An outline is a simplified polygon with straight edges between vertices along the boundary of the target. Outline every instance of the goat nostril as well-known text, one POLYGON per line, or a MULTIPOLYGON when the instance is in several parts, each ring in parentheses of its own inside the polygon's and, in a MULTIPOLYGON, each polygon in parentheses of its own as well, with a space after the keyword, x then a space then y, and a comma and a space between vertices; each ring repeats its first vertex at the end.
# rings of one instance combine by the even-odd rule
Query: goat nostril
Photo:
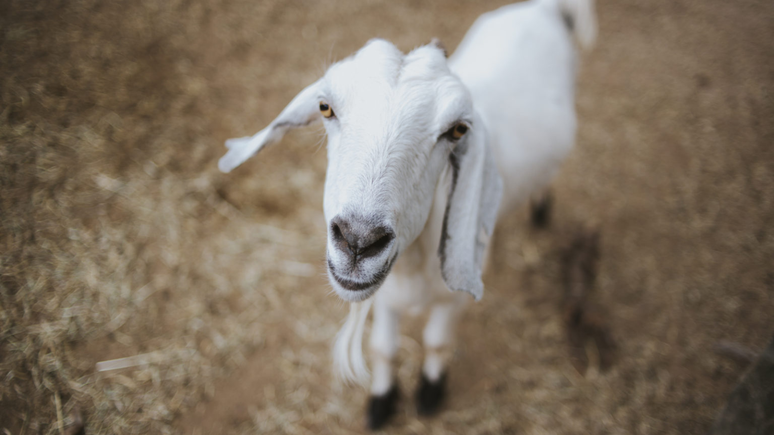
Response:
MULTIPOLYGON (((352 250, 348 240, 338 222, 334 219, 331 224, 331 233, 334 244, 338 247, 338 249, 344 252, 348 252, 352 255, 356 255, 352 250)), ((346 229, 346 225, 344 228, 346 229)))
POLYGON ((361 249, 360 252, 361 257, 368 257, 377 255, 383 251, 395 237, 391 232, 388 232, 369 245, 361 249))
POLYGON ((342 239, 344 238, 340 228, 338 224, 334 222, 331 225, 331 229, 333 234, 333 238, 336 240, 342 239))

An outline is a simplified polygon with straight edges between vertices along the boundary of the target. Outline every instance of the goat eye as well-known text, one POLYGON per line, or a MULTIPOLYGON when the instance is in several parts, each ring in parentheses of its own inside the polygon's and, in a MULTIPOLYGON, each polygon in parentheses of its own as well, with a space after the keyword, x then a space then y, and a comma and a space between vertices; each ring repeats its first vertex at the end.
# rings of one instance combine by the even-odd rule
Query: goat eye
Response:
POLYGON ((327 103, 321 102, 320 101, 319 107, 320 111, 325 118, 330 118, 335 115, 332 109, 327 103))
POLYGON ((451 135, 455 140, 460 138, 467 132, 468 128, 468 126, 463 123, 459 123, 454 126, 452 130, 451 135))

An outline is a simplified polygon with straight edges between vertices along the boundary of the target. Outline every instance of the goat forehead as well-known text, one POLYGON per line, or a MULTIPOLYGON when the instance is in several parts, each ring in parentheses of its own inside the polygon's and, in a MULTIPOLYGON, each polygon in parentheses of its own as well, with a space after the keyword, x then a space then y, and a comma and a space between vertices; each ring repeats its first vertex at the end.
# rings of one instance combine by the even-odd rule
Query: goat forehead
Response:
POLYGON ((392 44, 383 40, 376 39, 369 42, 354 55, 331 66, 326 74, 331 99, 340 106, 356 105, 361 102, 384 107, 392 99, 396 97, 415 99, 420 97, 433 98, 438 87, 453 76, 448 68, 443 52, 434 46, 426 46, 420 47, 405 55, 392 44))
POLYGON ((375 40, 370 42, 353 56, 336 63, 328 69, 326 76, 331 96, 343 103, 364 98, 373 98, 386 95, 394 85, 403 61, 403 54, 393 45, 383 40, 375 40))
POLYGON ((441 128, 448 128, 449 123, 464 116, 471 106, 467 90, 448 68, 443 52, 434 46, 420 47, 405 55, 389 42, 377 40, 369 43, 355 55, 331 66, 326 75, 327 90, 325 96, 337 114, 342 134, 339 141, 338 149, 345 152, 368 153, 378 150, 412 149, 435 138, 441 128))
POLYGON ((355 73, 368 78, 381 79, 392 85, 404 80, 419 79, 431 79, 440 75, 450 74, 444 52, 435 46, 423 46, 415 49, 405 55, 390 42, 378 38, 370 41, 354 55, 339 63, 346 70, 351 74, 355 73))

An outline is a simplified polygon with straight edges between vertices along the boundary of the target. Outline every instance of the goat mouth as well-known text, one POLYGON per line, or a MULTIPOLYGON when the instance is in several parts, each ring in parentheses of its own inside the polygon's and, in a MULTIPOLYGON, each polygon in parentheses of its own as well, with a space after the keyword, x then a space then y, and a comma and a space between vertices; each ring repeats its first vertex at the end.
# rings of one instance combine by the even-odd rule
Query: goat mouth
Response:
POLYGON ((341 276, 337 273, 335 268, 330 259, 327 260, 328 268, 331 276, 339 286, 348 291, 359 292, 365 291, 381 285, 386 278, 393 264, 395 257, 393 257, 390 261, 369 280, 364 282, 355 281, 341 276))

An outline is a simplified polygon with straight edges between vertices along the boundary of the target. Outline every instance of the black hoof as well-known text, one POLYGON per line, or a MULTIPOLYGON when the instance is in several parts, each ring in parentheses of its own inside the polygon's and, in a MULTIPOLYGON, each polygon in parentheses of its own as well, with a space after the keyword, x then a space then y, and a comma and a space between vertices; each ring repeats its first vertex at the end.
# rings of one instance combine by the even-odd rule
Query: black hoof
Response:
POLYGON ((367 411, 367 425, 369 429, 374 430, 382 428, 390 419, 395 413, 399 395, 397 385, 394 385, 386 394, 379 396, 370 396, 367 411))
POLYGON ((430 381, 422 372, 420 385, 416 393, 417 407, 418 414, 424 416, 430 416, 437 413, 446 395, 446 373, 442 374, 440 378, 435 382, 430 381))
POLYGON ((552 204, 553 200, 551 194, 546 194, 538 200, 531 202, 531 219, 532 225, 536 228, 545 228, 550 224, 552 204))

